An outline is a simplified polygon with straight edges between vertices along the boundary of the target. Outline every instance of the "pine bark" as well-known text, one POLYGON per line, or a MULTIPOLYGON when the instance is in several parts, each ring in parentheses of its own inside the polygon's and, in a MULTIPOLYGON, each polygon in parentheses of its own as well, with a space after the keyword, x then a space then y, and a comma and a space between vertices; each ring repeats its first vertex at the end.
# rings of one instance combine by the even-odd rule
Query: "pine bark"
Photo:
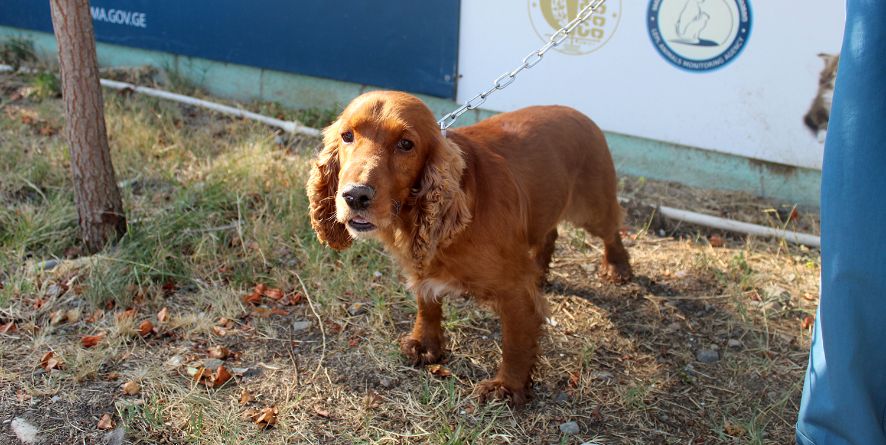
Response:
POLYGON ((62 91, 65 104, 65 135, 69 145, 76 207, 83 241, 90 254, 102 249, 106 243, 119 239, 126 232, 126 221, 112 163, 107 135, 102 94, 100 85, 94 33, 88 0, 50 0, 52 21, 58 47, 62 91))

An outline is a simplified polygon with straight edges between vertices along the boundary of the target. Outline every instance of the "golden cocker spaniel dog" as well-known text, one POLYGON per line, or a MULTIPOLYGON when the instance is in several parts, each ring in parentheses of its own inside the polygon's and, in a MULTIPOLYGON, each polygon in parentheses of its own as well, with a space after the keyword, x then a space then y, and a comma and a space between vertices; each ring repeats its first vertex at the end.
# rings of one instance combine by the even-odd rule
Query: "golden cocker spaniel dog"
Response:
POLYGON ((441 297, 467 294, 493 308, 501 318, 503 358, 497 375, 476 387, 480 397, 510 398, 515 405, 524 403, 547 309, 540 288, 554 250, 558 223, 566 220, 603 239, 605 250, 600 270, 603 277, 621 282, 631 279, 630 261, 619 235, 623 213, 617 201, 615 170, 603 133, 590 119, 575 110, 559 106, 541 106, 500 114, 471 126, 449 130, 444 138, 430 109, 416 97, 400 92, 380 91, 364 94, 352 101, 333 124, 324 130, 324 147, 312 169, 307 187, 312 225, 321 241, 340 251, 350 246, 353 239, 376 238, 399 263, 417 300, 418 311, 413 331, 400 340, 401 351, 416 364, 440 361, 445 347, 441 321, 441 297))

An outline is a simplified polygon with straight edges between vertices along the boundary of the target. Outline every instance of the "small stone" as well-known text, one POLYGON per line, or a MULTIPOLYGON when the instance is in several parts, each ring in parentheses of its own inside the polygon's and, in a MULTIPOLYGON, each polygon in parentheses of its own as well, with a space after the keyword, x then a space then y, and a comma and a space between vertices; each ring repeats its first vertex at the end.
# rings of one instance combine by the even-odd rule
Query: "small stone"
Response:
POLYGON ((575 435, 579 433, 580 429, 577 423, 572 421, 561 424, 559 427, 560 431, 564 434, 571 435, 575 435))
POLYGON ((727 347, 731 349, 738 350, 742 349, 744 345, 743 346, 743 342, 737 339, 729 339, 727 343, 727 347))
POLYGON ((166 360, 165 365, 166 366, 170 368, 177 368, 183 364, 184 360, 182 356, 178 355, 175 355, 166 360))
POLYGON ((720 360, 719 351, 708 349, 699 349, 696 354, 696 358, 699 362, 706 363, 714 363, 720 360))
POLYGON ((375 271, 373 274, 374 277, 377 278, 381 278, 383 276, 382 272, 378 271, 375 271))
POLYGON ((122 445, 124 440, 125 430, 121 427, 119 427, 105 434, 102 440, 103 445, 122 445))
POLYGON ((389 389, 393 388, 396 384, 395 380, 388 377, 381 377, 379 380, 379 384, 382 388, 389 389))
POLYGON ((569 396, 566 392, 560 391, 562 392, 558 392, 554 398, 554 402, 557 403, 564 403, 568 402, 569 398, 569 396))
POLYGON ((48 259, 50 260, 43 261, 35 265, 35 271, 39 272, 46 271, 50 271, 54 269, 59 265, 59 261, 55 259, 48 259))
POLYGON ((365 304, 357 302, 352 304, 348 307, 347 312, 352 316, 357 316, 366 313, 367 309, 365 304))
POLYGON ((61 397, 57 395, 56 395, 50 398, 50 400, 51 402, 56 403, 60 401, 61 399, 61 397))
POLYGON ((33 444, 37 442, 38 429, 23 418, 18 417, 13 419, 10 425, 11 428, 16 437, 24 444, 33 444))
POLYGON ((51 284, 47 289, 46 293, 46 297, 51 299, 53 298, 57 298, 61 296, 65 293, 65 289, 57 284, 51 284))
POLYGON ((303 321, 294 321, 291 326, 292 326, 292 330, 296 332, 305 330, 311 327, 312 323, 310 321, 306 321, 302 320, 303 321))

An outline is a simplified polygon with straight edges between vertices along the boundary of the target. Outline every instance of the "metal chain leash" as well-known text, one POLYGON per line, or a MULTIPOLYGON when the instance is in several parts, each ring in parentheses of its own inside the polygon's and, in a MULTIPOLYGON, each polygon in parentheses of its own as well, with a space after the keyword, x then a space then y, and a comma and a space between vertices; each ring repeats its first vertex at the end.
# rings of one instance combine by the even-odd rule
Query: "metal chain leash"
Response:
POLYGON ((554 33, 546 44, 524 57, 521 64, 512 70, 503 74, 496 79, 491 87, 468 100, 460 107, 446 115, 438 121, 441 131, 445 135, 447 129, 454 124, 457 119, 465 113, 481 106, 491 94, 504 89, 516 80, 516 76, 525 69, 529 69, 538 64, 549 50, 562 44, 573 30, 590 18, 606 0, 595 0, 580 11, 578 15, 565 26, 554 33))

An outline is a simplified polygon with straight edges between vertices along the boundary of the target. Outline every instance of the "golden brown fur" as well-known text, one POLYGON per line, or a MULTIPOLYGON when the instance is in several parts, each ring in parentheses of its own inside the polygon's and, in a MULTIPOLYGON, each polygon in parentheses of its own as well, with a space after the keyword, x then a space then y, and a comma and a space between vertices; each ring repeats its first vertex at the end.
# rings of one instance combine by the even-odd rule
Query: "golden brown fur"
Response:
POLYGON ((616 200, 616 177, 604 135, 590 119, 569 107, 532 107, 492 117, 473 126, 450 130, 444 139, 430 110, 418 98, 399 92, 371 92, 356 98, 324 133, 324 148, 313 168, 307 189, 310 201, 312 223, 320 240, 337 249, 347 248, 355 237, 376 237, 398 261, 418 302, 418 315, 412 332, 401 340, 401 350, 417 364, 439 361, 443 352, 440 297, 467 294, 492 307, 501 317, 503 359, 497 376, 477 386, 481 396, 509 397, 518 404, 524 402, 546 309, 539 288, 553 253, 559 221, 568 221, 603 239, 605 248, 601 275, 613 281, 628 281, 632 272, 619 235, 622 211, 616 200), (372 196, 365 208, 357 204, 351 190, 371 188, 372 196))

